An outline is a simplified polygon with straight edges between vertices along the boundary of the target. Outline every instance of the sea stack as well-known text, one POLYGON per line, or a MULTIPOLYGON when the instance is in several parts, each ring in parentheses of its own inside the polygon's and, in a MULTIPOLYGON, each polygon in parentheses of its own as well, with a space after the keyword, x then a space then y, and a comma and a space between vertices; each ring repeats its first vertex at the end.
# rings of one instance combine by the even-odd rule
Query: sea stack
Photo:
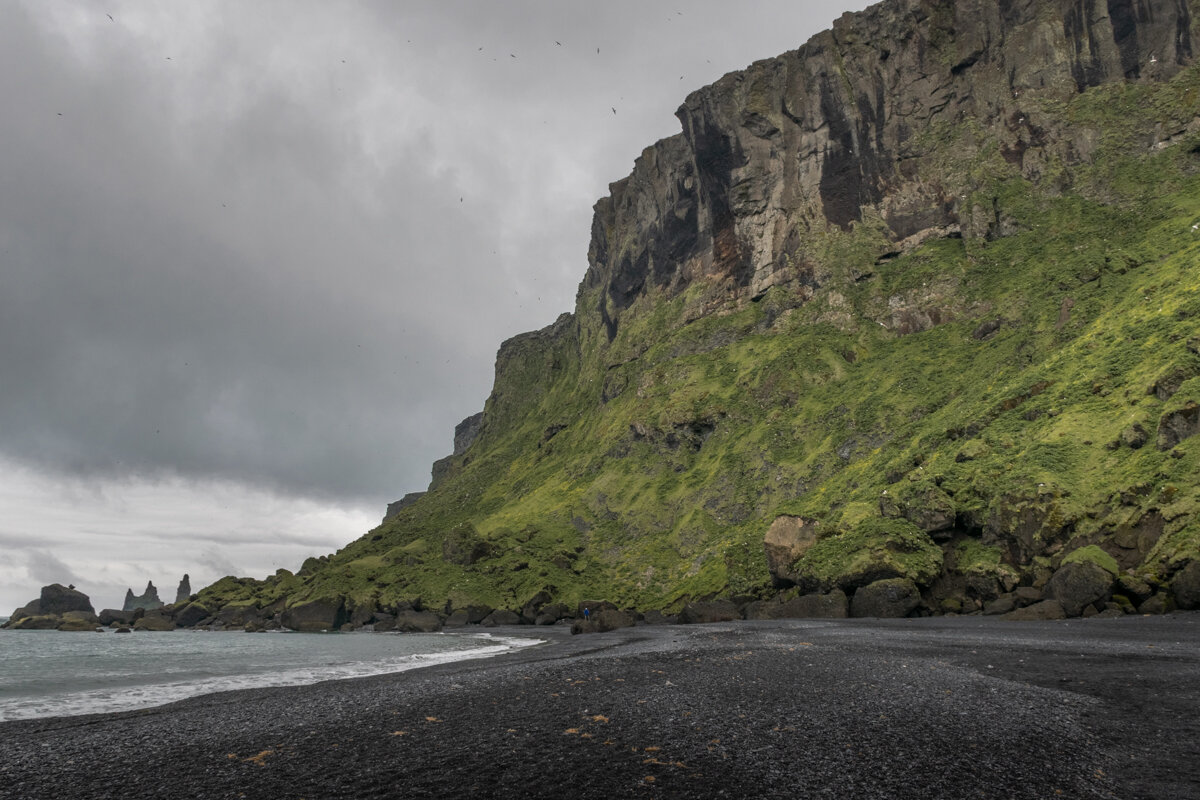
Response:
POLYGON ((132 589, 128 589, 123 607, 123 611, 130 611, 140 608, 147 610, 159 608, 164 605, 158 595, 156 588, 150 580, 143 594, 139 596, 133 595, 132 589))
POLYGON ((177 606, 187 602, 192 593, 190 585, 190 580, 189 575, 185 573, 178 586, 174 602, 177 606))

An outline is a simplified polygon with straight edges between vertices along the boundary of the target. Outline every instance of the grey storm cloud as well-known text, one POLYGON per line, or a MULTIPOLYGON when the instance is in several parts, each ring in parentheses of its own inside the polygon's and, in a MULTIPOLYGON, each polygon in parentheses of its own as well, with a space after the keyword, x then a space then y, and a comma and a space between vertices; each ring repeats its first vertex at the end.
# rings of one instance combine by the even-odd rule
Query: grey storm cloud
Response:
POLYGON ((105 4, 28 2, 7 7, 0 39, 0 426, 0 456, 52 475, 104 479, 162 475, 241 483, 299 496, 381 504, 427 483, 429 462, 449 452, 454 423, 481 408, 491 386, 494 352, 503 338, 547 324, 568 309, 585 268, 592 205, 652 141, 679 130, 672 113, 688 92, 752 61, 797 46, 847 8, 817 2, 553 3, 525 2, 105 4))

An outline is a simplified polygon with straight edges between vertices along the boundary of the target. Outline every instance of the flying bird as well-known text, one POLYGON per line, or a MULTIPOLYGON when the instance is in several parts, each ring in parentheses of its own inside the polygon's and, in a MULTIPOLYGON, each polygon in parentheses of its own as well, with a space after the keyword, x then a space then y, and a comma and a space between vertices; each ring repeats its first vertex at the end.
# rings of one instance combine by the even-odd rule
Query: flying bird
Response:
POLYGON ((612 107, 612 113, 615 115, 617 113, 615 107, 612 107))
POLYGON ((106 14, 106 15, 110 20, 115 22, 115 21, 111 14, 106 14))
POLYGON ((555 43, 558 46, 562 46, 560 42, 556 40, 555 43))

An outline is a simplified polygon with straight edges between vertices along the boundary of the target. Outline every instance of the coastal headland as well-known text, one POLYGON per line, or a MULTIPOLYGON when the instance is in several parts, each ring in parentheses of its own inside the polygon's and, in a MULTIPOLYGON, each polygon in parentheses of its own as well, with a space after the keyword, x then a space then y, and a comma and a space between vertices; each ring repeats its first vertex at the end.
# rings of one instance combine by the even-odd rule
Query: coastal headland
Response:
POLYGON ((1200 614, 1178 613, 1157 617, 1014 623, 979 616, 891 620, 785 620, 625 628, 598 636, 570 636, 563 625, 538 630, 546 644, 488 659, 439 665, 406 673, 296 687, 227 692, 136 712, 11 722, 0 725, 0 798, 240 798, 496 797, 1125 798, 1200 797, 1200 614))

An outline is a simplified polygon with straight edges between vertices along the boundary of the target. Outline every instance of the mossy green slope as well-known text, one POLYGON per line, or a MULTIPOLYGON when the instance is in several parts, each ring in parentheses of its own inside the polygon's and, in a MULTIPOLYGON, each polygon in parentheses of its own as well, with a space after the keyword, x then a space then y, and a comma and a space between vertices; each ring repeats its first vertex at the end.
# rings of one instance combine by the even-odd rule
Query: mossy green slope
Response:
MULTIPOLYGON (((982 201, 1009 220, 1009 236, 942 238, 899 256, 872 220, 806 238, 803 248, 832 277, 809 298, 778 288, 710 313, 696 313, 710 295, 702 280, 674 298, 647 293, 625 312, 614 340, 605 335, 597 290, 581 289, 577 310, 549 328, 505 343, 481 434, 435 490, 336 554, 309 562, 297 575, 208 587, 200 599, 298 600, 335 596, 382 606, 419 598, 429 606, 480 604, 517 608, 541 590, 566 604, 593 597, 639 608, 676 608, 688 599, 722 594, 764 596, 774 591, 762 548, 765 529, 782 513, 821 521, 823 537, 795 566, 811 589, 905 574, 932 593, 942 572, 1014 583, 1080 552, 1119 563, 1119 569, 1160 580, 1200 553, 1200 437, 1187 438, 1186 416, 1200 397, 1200 134, 1186 134, 1148 153, 1141 134, 1164 121, 1176 123, 1200 106, 1200 72, 1193 66, 1168 84, 1106 85, 1044 108, 1065 126, 1086 124, 1104 131, 1097 156, 1085 165, 1051 164, 1046 179, 1033 184, 997 154, 944 165, 946 172, 971 173, 982 201), (926 322, 907 327, 896 308, 918 309, 926 322)), ((964 129, 938 133, 948 140, 972 133, 964 129)))

